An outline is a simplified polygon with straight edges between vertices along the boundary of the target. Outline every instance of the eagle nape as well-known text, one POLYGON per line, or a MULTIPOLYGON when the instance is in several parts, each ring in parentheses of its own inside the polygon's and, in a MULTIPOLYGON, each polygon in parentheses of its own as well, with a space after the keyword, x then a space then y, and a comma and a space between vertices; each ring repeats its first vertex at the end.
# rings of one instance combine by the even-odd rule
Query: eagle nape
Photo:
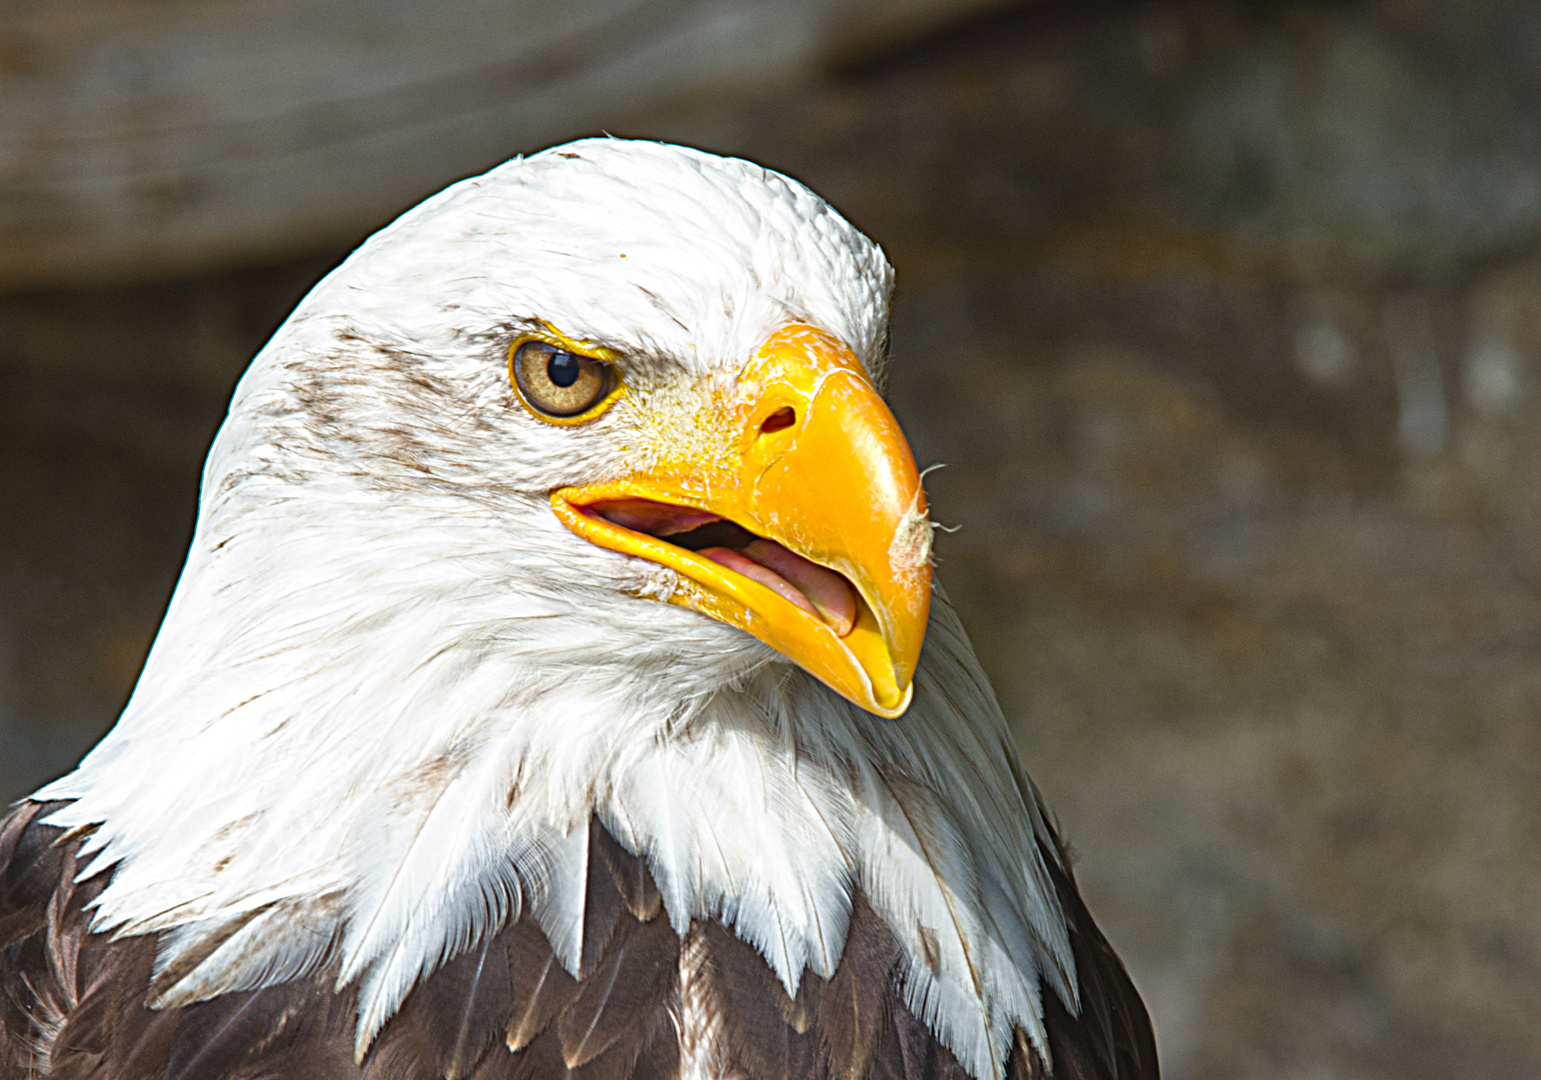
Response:
POLYGON ((209 453, 188 560, 134 692, 115 726, 74 770, 20 802, 0 824, 0 1080, 1129 1080, 1158 1076, 1154 1038, 1140 995, 1078 894, 1069 863, 968 638, 933 577, 928 506, 909 444, 878 390, 894 275, 881 250, 805 186, 754 164, 667 144, 600 138, 513 160, 434 196, 379 232, 315 287, 249 366, 209 453))

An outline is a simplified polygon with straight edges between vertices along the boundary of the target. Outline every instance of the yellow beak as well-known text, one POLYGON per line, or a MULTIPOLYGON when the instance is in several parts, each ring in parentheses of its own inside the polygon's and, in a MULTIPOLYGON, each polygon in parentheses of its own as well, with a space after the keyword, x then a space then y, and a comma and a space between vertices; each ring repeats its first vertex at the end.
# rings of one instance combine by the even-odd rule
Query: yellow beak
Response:
POLYGON ((715 395, 709 415, 698 419, 695 436, 677 438, 670 452, 651 456, 655 463, 622 481, 553 492, 552 509, 569 528, 597 545, 670 566, 682 577, 671 601, 747 631, 791 659, 860 707, 886 718, 898 717, 907 709, 929 615, 931 534, 919 474, 901 430, 853 354, 834 338, 812 327, 792 324, 768 339, 734 386, 715 395), (778 577, 718 547, 712 557, 670 541, 666 530, 639 526, 638 508, 681 529, 695 521, 726 520, 767 541, 768 563, 804 583, 812 603, 778 577), (842 594, 854 600, 854 608, 830 614, 842 594), (834 604, 820 602, 824 581, 833 583, 834 604), (817 567, 840 574, 846 586, 817 567))

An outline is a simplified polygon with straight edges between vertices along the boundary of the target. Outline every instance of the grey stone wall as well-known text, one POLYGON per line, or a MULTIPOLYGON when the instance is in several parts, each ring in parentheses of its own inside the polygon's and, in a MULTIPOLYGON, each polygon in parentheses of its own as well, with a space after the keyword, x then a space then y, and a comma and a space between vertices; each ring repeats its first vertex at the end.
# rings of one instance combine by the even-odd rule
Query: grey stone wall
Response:
MULTIPOLYGON (((620 133, 660 135, 754 157, 808 180, 887 246, 900 272, 891 397, 923 464, 947 463, 928 480, 938 518, 959 528, 939 542, 939 569, 990 668, 1030 769, 1060 814, 1091 903, 1152 1003, 1168 1076, 1180 1078, 1499 1078, 1541 1074, 1541 124, 1541 3, 1387 1, 1375 3, 1045 3, 961 25, 764 100, 680 104, 620 133)), ((311 261, 156 286, 11 296, 0 308, 0 746, 0 784, 16 793, 68 762, 111 718, 148 643, 186 542, 200 455, 240 366, 334 251, 311 261)))

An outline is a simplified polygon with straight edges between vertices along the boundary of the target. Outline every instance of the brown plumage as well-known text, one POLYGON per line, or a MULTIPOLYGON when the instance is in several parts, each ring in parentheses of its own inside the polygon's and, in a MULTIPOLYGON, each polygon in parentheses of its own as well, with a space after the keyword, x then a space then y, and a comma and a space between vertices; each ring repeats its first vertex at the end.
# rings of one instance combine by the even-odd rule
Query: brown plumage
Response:
MULTIPOLYGON (((156 944, 151 936, 113 940, 88 932, 86 907, 105 885, 106 872, 76 885, 78 838, 39 823, 49 806, 28 801, 6 818, 0 836, 0 1071, 5 1080, 441 1080, 673 1080, 680 1075, 681 942, 669 926, 648 868, 595 823, 592 840, 580 979, 566 973, 532 919, 518 919, 445 964, 413 991, 359 1065, 352 1056, 357 1003, 351 990, 336 991, 332 972, 161 1011, 147 1006, 156 944)), ((899 944, 858 894, 844 951, 832 979, 806 973, 793 1000, 755 949, 716 922, 697 922, 687 939, 699 956, 697 993, 723 1025, 710 1066, 719 1075, 775 1080, 971 1080, 952 1054, 905 1005, 897 991, 899 944)), ((1158 1076, 1153 1036, 1139 996, 1055 857, 1046 858, 1071 928, 1079 985, 1079 1016, 1044 985, 1042 992, 1052 1068, 1019 1032, 1008 1067, 1009 1080, 1153 1080, 1158 1076)))

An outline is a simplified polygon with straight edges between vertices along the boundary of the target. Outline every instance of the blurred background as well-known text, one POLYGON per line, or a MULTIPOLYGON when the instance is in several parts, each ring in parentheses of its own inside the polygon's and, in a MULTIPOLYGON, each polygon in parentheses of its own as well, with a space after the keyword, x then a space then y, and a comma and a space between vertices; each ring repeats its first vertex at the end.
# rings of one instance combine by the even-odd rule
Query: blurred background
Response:
POLYGON ((890 395, 924 465, 941 522, 940 572, 971 628, 1032 772, 1061 817, 1089 900, 1149 1001, 1172 1080, 1541 1077, 1541 108, 1541 1, 1383 0, 1281 3, 932 0, 10 0, 0 11, 0 796, 15 797, 64 769, 114 720, 154 633, 189 537, 201 460, 237 375, 299 295, 366 234, 444 183, 553 142, 599 131, 666 138, 755 159, 807 181, 886 247, 899 272, 890 395))

